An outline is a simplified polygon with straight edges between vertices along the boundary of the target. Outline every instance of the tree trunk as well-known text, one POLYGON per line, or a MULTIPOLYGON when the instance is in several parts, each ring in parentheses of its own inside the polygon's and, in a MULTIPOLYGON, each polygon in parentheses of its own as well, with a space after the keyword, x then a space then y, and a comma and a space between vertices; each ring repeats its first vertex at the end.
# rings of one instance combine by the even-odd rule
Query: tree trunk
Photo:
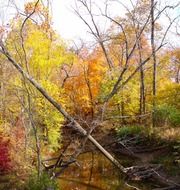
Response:
MULTIPOLYGON (((143 65, 141 65, 142 61, 142 50, 141 41, 139 41, 138 44, 139 57, 140 71, 140 90, 139 105, 139 113, 140 115, 145 114, 145 91, 144 76, 143 65)), ((141 117, 139 117, 139 122, 141 122, 141 117)))
POLYGON ((155 103, 156 91, 156 83, 157 67, 156 55, 155 46, 155 38, 154 40, 155 32, 155 25, 154 12, 155 4, 154 0, 151 0, 151 46, 152 50, 153 64, 153 83, 152 81, 153 85, 152 83, 153 89, 153 112, 152 123, 154 128, 155 126, 155 117, 154 113, 156 105, 155 103))
POLYGON ((177 69, 176 74, 175 80, 178 85, 179 83, 180 78, 179 80, 180 77, 180 64, 179 64, 177 69))
POLYGON ((88 68, 86 72, 85 67, 84 69, 84 76, 85 80, 88 90, 89 97, 91 108, 90 106, 91 114, 91 118, 93 121, 94 115, 94 107, 93 96, 91 88, 90 80, 89 79, 89 75, 88 77, 89 73, 88 68))
POLYGON ((123 88, 122 90, 122 94, 121 98, 122 96, 121 107, 121 113, 122 121, 122 125, 125 125, 126 123, 126 121, 124 117, 125 113, 124 114, 125 110, 125 105, 124 100, 123 96, 124 98, 123 88))
POLYGON ((3 65, 1 62, 0 67, 0 112, 3 119, 5 116, 5 93, 4 80, 4 76, 3 65))

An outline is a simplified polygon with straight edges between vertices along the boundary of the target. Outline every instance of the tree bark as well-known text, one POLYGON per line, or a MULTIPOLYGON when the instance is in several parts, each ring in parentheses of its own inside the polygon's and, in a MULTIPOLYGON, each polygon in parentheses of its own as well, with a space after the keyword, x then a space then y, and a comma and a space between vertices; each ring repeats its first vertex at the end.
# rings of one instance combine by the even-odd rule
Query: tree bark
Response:
POLYGON ((152 83, 153 91, 153 111, 152 124, 154 128, 155 126, 155 118, 154 111, 156 106, 155 102, 156 92, 156 83, 157 67, 156 53, 155 48, 155 38, 154 40, 155 32, 155 25, 154 12, 155 4, 154 0, 151 0, 151 47, 152 51, 153 65, 153 83, 152 81, 153 85, 152 83))
POLYGON ((0 67, 0 113, 2 118, 6 117, 5 116, 5 88, 4 85, 5 87, 4 80, 4 72, 3 65, 1 62, 0 67))
POLYGON ((176 73, 176 75, 175 80, 177 84, 179 84, 180 78, 180 63, 179 63, 176 73))
POLYGON ((91 113, 91 117, 92 121, 94 117, 94 105, 93 96, 91 88, 91 85, 89 77, 89 68, 87 68, 87 72, 85 68, 84 67, 84 76, 85 80, 88 90, 89 97, 91 108, 90 106, 91 113))
MULTIPOLYGON (((145 114, 145 91, 144 76, 143 65, 141 65, 142 61, 142 51, 141 38, 140 41, 138 43, 139 59, 140 69, 140 91, 139 104, 140 108, 139 106, 139 114, 141 115, 145 114)), ((140 123, 141 122, 141 118, 139 118, 140 123)))

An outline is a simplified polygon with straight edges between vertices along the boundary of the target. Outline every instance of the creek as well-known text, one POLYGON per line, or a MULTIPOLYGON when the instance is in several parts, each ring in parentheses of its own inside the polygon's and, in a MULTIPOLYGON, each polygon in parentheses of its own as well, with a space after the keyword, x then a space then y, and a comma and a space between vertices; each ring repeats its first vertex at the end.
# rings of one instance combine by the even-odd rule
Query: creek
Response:
MULTIPOLYGON (((102 154, 97 152, 96 153, 90 152, 92 153, 86 153, 82 154, 77 158, 78 162, 77 164, 73 164, 67 168, 58 180, 60 187, 61 190, 129 190, 134 189, 128 185, 133 185, 141 189, 142 190, 149 190, 151 189, 150 185, 146 184, 132 184, 132 182, 130 182, 126 181, 124 176, 116 169, 114 165, 112 165, 110 161, 105 158, 102 154)), ((127 158, 122 157, 122 161, 121 159, 120 162, 128 164, 128 162, 133 162, 127 158)))

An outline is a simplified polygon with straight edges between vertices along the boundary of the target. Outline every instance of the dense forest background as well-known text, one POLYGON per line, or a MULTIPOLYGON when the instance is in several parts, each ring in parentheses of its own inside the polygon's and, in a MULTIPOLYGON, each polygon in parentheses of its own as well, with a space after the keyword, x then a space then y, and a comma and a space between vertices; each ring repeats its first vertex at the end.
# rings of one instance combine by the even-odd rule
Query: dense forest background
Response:
MULTIPOLYGON (((51 1, 36 0, 25 3, 23 12, 18 9, 18 4, 10 1, 8 6, 15 6, 17 12, 7 25, 0 25, 0 148, 0 172, 4 175, 9 172, 21 181, 20 186, 35 172, 39 178, 44 175, 47 168, 43 161, 52 157, 58 152, 62 152, 65 146, 64 133, 67 127, 76 129, 83 135, 88 136, 89 140, 97 146, 95 142, 89 136, 93 131, 107 134, 113 131, 118 134, 143 131, 149 136, 153 136, 169 142, 179 142, 180 138, 180 48, 179 13, 180 7, 179 2, 162 4, 160 1, 148 0, 131 1, 129 7, 120 1, 116 1, 127 11, 112 18, 109 6, 113 1, 105 1, 103 9, 94 2, 86 0, 77 0, 73 10, 75 14, 84 24, 92 36, 93 42, 89 44, 82 40, 77 44, 68 43, 60 37, 52 27, 51 1), (103 18, 109 25, 107 29, 103 28, 97 18, 103 18)), ((72 143, 81 144, 81 138, 73 141, 72 143)), ((72 138, 71 133, 66 133, 67 137, 72 138)), ((75 151, 74 156, 80 154, 75 151)))

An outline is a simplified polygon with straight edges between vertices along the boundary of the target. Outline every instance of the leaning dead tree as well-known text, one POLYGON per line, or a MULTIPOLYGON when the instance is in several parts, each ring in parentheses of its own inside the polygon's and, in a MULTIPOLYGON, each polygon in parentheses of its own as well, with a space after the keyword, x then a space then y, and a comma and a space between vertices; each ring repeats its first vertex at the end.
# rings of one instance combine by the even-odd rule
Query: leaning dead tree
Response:
POLYGON ((60 104, 53 99, 39 83, 31 76, 26 72, 23 69, 13 58, 8 51, 4 45, 2 41, 1 40, 1 45, 0 43, 1 49, 0 51, 18 71, 20 73, 39 91, 46 99, 48 101, 71 123, 71 127, 72 127, 77 131, 84 136, 87 136, 88 140, 94 144, 97 149, 103 154, 115 165, 124 173, 127 173, 127 169, 122 166, 110 153, 106 150, 90 135, 88 133, 75 119, 66 112, 60 104))

